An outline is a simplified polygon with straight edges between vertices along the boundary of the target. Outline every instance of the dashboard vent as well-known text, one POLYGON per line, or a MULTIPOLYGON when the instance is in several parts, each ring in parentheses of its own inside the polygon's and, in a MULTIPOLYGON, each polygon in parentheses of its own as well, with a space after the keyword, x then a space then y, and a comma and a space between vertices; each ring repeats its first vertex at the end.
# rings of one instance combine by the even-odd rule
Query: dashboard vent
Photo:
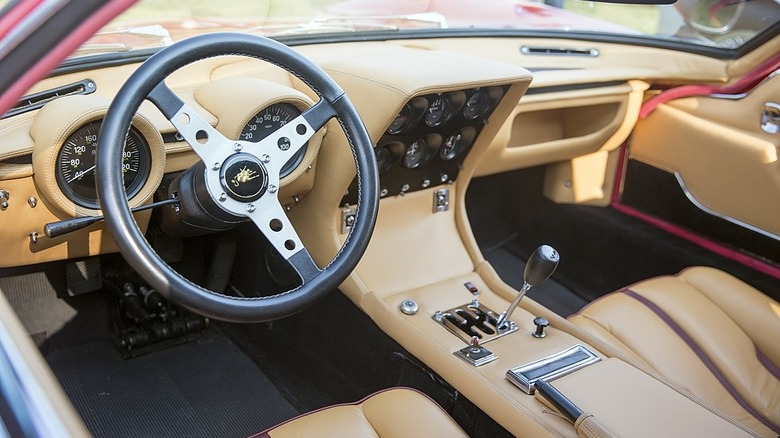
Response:
POLYGON ((554 47, 544 47, 522 46, 520 52, 525 55, 535 55, 558 56, 574 56, 597 57, 599 56, 599 50, 592 48, 576 48, 554 47))
POLYGON ((2 118, 6 118, 34 110, 42 107, 47 103, 60 97, 75 95, 86 95, 96 92, 96 83, 90 79, 86 79, 81 81, 52 89, 36 93, 22 97, 2 118))

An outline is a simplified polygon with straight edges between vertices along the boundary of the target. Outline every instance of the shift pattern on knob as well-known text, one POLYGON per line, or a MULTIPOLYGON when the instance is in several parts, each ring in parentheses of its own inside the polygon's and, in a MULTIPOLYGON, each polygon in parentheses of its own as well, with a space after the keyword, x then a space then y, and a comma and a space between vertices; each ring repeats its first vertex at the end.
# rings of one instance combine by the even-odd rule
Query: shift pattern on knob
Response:
POLYGON ((553 274, 557 267, 560 259, 559 253, 553 248, 547 245, 542 245, 536 249, 529 259, 525 267, 524 274, 524 282, 533 287, 537 287, 549 278, 553 274))

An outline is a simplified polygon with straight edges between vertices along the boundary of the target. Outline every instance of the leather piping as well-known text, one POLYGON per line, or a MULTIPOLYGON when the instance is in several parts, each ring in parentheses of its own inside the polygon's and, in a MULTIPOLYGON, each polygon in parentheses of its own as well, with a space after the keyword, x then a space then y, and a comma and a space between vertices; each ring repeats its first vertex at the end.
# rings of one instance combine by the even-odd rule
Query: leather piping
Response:
POLYGON ((776 378, 780 381, 780 368, 765 355, 761 350, 756 347, 756 355, 760 363, 776 378))
POLYGON ((631 290, 624 290, 623 293, 645 305, 673 330, 692 350, 741 407, 774 432, 780 434, 780 426, 777 425, 758 411, 746 400, 741 396, 716 365, 706 354, 701 348, 673 319, 654 303, 645 297, 631 290))

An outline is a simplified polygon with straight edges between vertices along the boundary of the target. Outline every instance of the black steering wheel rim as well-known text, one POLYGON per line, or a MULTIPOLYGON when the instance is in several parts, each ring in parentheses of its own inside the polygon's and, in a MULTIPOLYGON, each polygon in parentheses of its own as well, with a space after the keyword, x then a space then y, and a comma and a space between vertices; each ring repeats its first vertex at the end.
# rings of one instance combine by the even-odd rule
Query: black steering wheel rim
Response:
POLYGON ((96 175, 100 202, 109 229, 120 251, 131 266, 153 287, 168 298, 189 309, 215 319, 237 322, 258 322, 274 320, 301 311, 338 286, 354 269, 366 249, 376 221, 378 206, 378 175, 371 140, 356 110, 343 91, 327 74, 310 61, 286 46, 268 38, 244 34, 216 33, 191 38, 167 47, 145 61, 131 76, 117 94, 108 110, 100 131, 96 175), (154 251, 137 226, 127 203, 121 171, 123 141, 134 115, 147 97, 171 120, 175 107, 170 101, 176 98, 164 84, 164 79, 181 67, 203 59, 221 55, 241 55, 261 59, 281 67, 300 79, 320 97, 319 104, 331 110, 330 117, 316 122, 319 127, 332 117, 339 121, 351 148, 357 169, 358 197, 355 222, 343 246, 328 265, 297 288, 273 296, 253 298, 237 298, 209 291, 189 281, 166 264, 154 251), (169 93, 158 93, 161 87, 169 93), (156 98, 149 97, 154 91, 156 98))

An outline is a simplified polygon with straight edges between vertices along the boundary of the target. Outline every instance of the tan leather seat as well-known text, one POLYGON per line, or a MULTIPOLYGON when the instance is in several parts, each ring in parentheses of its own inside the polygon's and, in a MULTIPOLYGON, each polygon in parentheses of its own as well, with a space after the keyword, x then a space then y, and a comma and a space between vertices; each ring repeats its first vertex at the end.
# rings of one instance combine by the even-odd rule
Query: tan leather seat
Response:
POLYGON ((576 325, 639 361, 649 366, 676 383, 681 391, 689 391, 761 435, 777 437, 780 431, 780 304, 731 275, 712 268, 697 267, 688 269, 675 276, 660 277, 644 281, 596 300, 568 319, 576 325))
POLYGON ((312 412, 295 418, 254 436, 253 438, 278 438, 293 437, 297 438, 318 437, 386 437, 394 438, 417 437, 463 437, 467 436, 459 427, 437 404, 420 392, 405 388, 395 388, 376 393, 354 404, 337 405, 312 412))

